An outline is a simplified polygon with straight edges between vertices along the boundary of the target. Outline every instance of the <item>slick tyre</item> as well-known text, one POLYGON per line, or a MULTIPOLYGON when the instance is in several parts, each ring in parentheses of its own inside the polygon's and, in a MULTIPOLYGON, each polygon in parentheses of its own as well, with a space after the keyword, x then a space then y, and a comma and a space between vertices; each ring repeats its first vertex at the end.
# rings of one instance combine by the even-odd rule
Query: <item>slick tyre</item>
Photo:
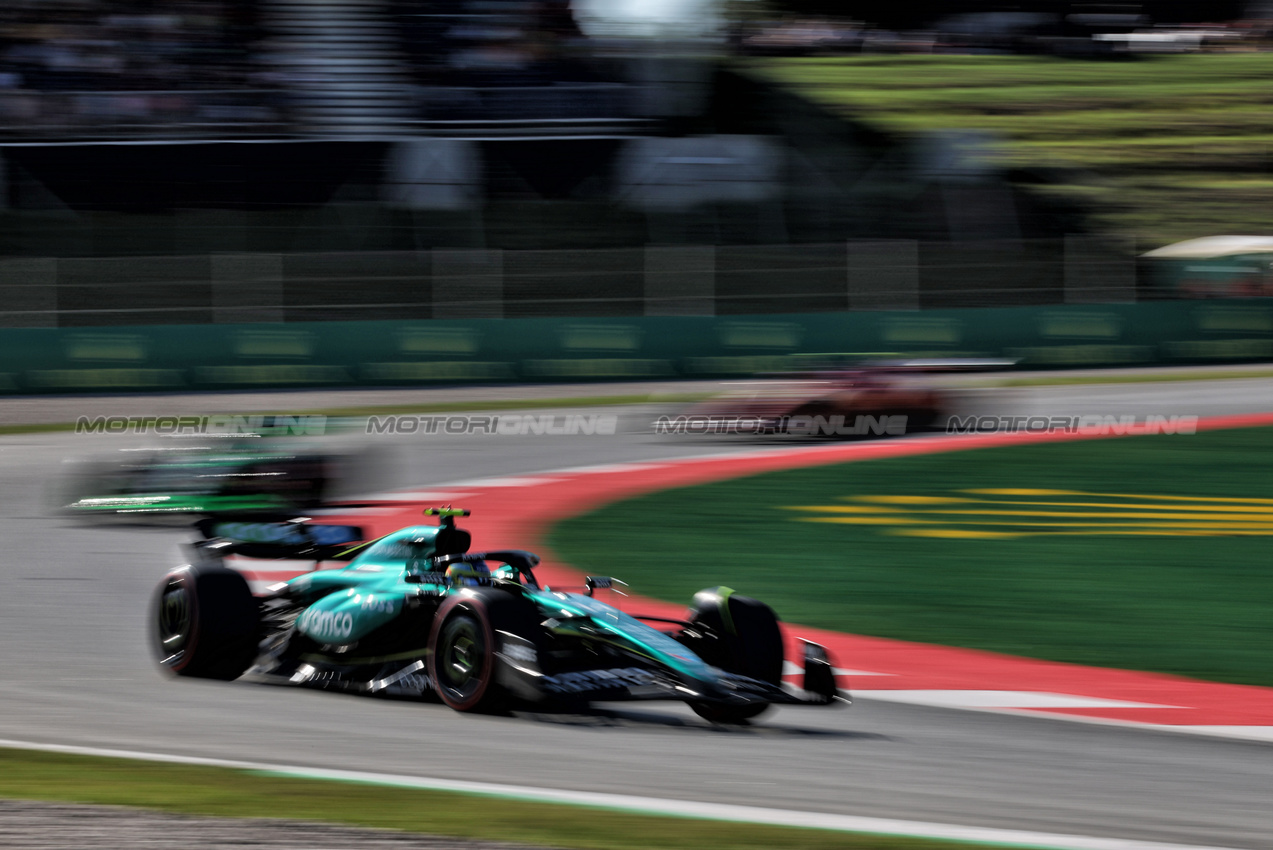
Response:
MULTIPOLYGON (((723 588, 714 588, 698 592, 695 596, 687 618, 698 629, 692 629, 703 636, 690 643, 691 648, 705 661, 724 670, 781 686, 784 661, 783 640, 776 614, 764 603, 748 597, 737 595, 723 588)), ((702 717, 712 722, 726 724, 744 723, 768 710, 768 705, 734 707, 702 703, 690 703, 693 710, 702 717)))
POLYGON ((179 676, 224 680, 234 680, 246 671, 256 657, 259 638, 259 607, 246 581, 240 573, 224 567, 188 566, 170 572, 159 585, 152 604, 151 627, 152 645, 162 667, 179 676))
POLYGON ((429 672, 439 696, 446 705, 458 711, 486 713, 504 713, 515 703, 515 697, 500 683, 497 632, 506 632, 524 637, 534 645, 538 644, 536 632, 540 618, 536 615, 533 605, 517 595, 498 589, 483 588, 465 591, 445 601, 435 618, 429 644, 429 672))

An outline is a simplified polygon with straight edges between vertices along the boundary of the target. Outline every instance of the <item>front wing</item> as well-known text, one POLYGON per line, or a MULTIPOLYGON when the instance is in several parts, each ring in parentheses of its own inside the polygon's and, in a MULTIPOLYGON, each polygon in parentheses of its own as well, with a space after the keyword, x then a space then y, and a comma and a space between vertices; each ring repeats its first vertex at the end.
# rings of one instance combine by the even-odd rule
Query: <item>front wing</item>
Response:
POLYGON ((497 673, 500 684, 516 695, 530 702, 581 701, 673 700, 730 706, 769 705, 825 706, 850 703, 847 692, 838 688, 825 649, 816 643, 804 642, 803 688, 787 688, 715 668, 713 680, 700 680, 686 677, 669 668, 643 663, 601 668, 590 668, 552 674, 541 673, 533 645, 522 637, 500 631, 497 657, 501 665, 497 673))
MULTIPOLYGON (((499 631, 495 674, 500 685, 529 704, 647 700, 671 700, 728 706, 769 705, 822 706, 850 703, 848 692, 838 687, 825 648, 812 642, 803 642, 804 675, 801 688, 781 686, 714 668, 711 680, 692 679, 667 668, 630 657, 626 666, 593 667, 549 674, 541 672, 533 643, 518 635, 499 631)), ((338 660, 304 655, 286 660, 264 646, 262 655, 247 676, 258 681, 397 697, 434 698, 437 694, 427 668, 427 652, 407 653, 396 658, 338 660)), ((612 664, 624 662, 612 656, 612 664)))

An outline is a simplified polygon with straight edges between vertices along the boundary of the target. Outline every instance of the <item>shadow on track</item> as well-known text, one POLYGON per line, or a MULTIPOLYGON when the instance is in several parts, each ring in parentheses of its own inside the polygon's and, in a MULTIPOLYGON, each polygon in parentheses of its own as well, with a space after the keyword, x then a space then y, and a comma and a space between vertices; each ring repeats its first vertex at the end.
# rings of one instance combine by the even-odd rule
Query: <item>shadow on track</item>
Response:
POLYGON ((618 728, 629 730, 674 731, 692 734, 741 735, 753 737, 793 737, 811 739, 821 738, 847 740, 891 740, 888 735, 821 728, 813 728, 777 723, 760 718, 753 723, 727 725, 715 724, 700 719, 653 711, 593 707, 581 710, 543 711, 516 711, 515 716, 521 720, 552 725, 595 729, 618 728))

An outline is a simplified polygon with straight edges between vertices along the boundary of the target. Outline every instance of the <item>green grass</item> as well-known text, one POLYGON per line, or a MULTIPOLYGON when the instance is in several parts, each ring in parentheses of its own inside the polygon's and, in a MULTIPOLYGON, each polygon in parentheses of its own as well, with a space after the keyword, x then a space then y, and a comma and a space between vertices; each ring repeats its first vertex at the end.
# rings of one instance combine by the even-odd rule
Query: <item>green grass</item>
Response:
POLYGON ((1266 178, 1273 170, 1273 95, 1266 82, 1273 70, 1273 53, 1243 53, 1153 57, 1132 61, 1089 62, 1035 57, 989 56, 898 56, 751 60, 745 66, 753 73, 789 87, 840 113, 892 131, 906 133, 954 128, 991 131, 1002 140, 999 155, 1004 164, 1021 167, 1049 166, 1072 170, 1067 184, 1047 189, 1094 205, 1096 222, 1108 231, 1140 240, 1145 249, 1199 235, 1273 232, 1273 188, 1266 178))
POLYGON ((666 817, 450 793, 282 777, 241 770, 151 763, 142 761, 46 753, 0 748, 0 797, 35 800, 132 806, 193 815, 236 817, 279 817, 434 834, 538 844, 543 846, 613 850, 700 850, 705 847, 733 850, 797 848, 859 850, 934 850, 978 845, 666 817))
MULTIPOLYGON (((683 602, 702 587, 723 583, 769 602, 784 619, 833 630, 965 647, 1099 666, 1159 671, 1228 682, 1273 685, 1273 625, 1267 602, 1273 595, 1273 557, 1268 536, 1128 536, 1092 530, 1073 536, 1046 534, 1000 539, 945 539, 897 536, 929 525, 848 525, 807 520, 835 512, 790 510, 789 506, 871 506, 861 497, 906 496, 985 498, 959 492, 970 488, 1039 488, 1089 492, 1273 499, 1273 429, 1243 429, 1187 435, 1134 437, 979 450, 787 471, 648 495, 563 522, 552 530, 548 541, 556 553, 582 570, 619 576, 643 594, 683 602)), ((1114 501, 1111 497, 1053 497, 1060 501, 1114 501)), ((903 518, 925 515, 906 508, 896 511, 903 518)), ((953 515, 942 520, 973 522, 975 517, 953 515)), ((1106 516, 1111 509, 1048 508, 1090 511, 1106 516)))
POLYGON ((75 427, 73 423, 47 423, 43 424, 18 424, 0 425, 0 436, 5 435, 37 433, 52 433, 68 431, 75 427))
POLYGON ((1206 381, 1267 378, 1273 377, 1273 369, 1256 369, 1238 370, 1177 371, 1145 372, 1102 375, 1098 374, 1070 375, 1038 375, 1020 378, 988 379, 984 382, 972 381, 966 386, 991 387, 1010 387, 1094 385, 1134 383, 1152 383, 1190 381, 1206 381))

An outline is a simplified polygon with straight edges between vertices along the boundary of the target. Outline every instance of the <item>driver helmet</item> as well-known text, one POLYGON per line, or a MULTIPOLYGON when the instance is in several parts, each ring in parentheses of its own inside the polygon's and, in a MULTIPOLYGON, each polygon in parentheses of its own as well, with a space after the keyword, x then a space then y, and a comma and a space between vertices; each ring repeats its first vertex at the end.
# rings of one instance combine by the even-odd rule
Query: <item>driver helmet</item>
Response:
POLYGON ((491 584, 491 572, 484 562, 460 562, 450 565, 447 569, 445 575, 449 584, 456 587, 471 587, 491 584))

